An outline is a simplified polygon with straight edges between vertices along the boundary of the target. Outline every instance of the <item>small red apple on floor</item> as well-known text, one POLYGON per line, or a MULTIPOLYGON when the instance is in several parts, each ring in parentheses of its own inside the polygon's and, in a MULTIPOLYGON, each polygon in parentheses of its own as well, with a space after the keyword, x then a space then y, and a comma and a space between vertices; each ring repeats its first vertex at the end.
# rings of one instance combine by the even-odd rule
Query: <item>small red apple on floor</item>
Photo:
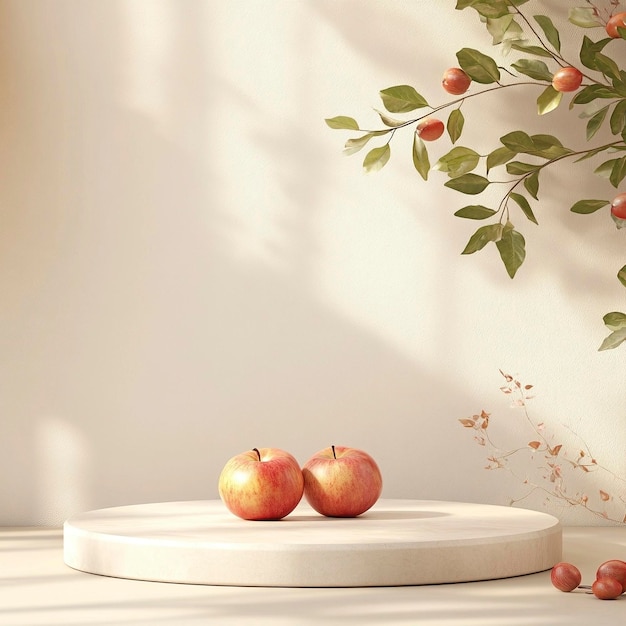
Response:
POLYGON ((330 517, 355 517, 363 513, 373 506, 380 496, 382 489, 382 477, 379 469, 373 458, 362 450, 341 446, 332 446, 319 451, 306 462, 302 470, 304 478, 304 495, 311 507, 321 514, 330 517))
POLYGON ((288 452, 275 448, 255 448, 231 458, 225 465, 220 475, 218 483, 219 495, 226 506, 234 515, 247 520, 279 520, 293 511, 302 498, 304 485, 302 471, 296 459, 288 452))

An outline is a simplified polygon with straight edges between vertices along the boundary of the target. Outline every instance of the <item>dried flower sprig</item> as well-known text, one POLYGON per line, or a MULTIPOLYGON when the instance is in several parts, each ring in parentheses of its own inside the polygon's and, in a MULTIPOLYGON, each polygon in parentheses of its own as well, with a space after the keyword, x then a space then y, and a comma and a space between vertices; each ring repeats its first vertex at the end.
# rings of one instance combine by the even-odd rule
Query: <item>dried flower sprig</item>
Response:
POLYGON ((515 377, 500 370, 505 382, 499 389, 506 395, 511 397, 511 405, 522 412, 526 428, 530 431, 529 440, 525 445, 505 450, 492 439, 491 414, 484 410, 467 418, 458 419, 464 428, 473 430, 475 443, 488 449, 486 470, 504 469, 524 485, 525 493, 521 496, 510 500, 511 505, 517 504, 537 492, 544 493, 546 503, 557 502, 566 507, 581 507, 593 515, 608 521, 626 524, 626 480, 597 461, 585 442, 569 428, 565 427, 569 435, 558 434, 548 430, 543 422, 535 423, 528 409, 528 403, 532 398, 533 385, 524 384, 515 377))

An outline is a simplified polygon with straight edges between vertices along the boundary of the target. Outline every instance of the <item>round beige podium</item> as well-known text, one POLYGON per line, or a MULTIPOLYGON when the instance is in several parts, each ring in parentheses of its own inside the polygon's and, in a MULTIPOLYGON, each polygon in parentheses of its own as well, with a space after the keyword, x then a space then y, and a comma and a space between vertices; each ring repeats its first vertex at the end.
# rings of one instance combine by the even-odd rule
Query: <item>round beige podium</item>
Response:
POLYGON ((74 516, 64 523, 64 562, 72 568, 94 574, 140 580, 213 585, 287 587, 353 587, 415 585, 474 581, 523 575, 548 569, 561 559, 561 526, 556 518, 540 512, 498 506, 438 501, 382 500, 359 518, 326 518, 313 511, 304 501, 284 520, 269 522, 244 521, 233 516, 220 501, 197 501, 144 504, 96 510, 74 516))

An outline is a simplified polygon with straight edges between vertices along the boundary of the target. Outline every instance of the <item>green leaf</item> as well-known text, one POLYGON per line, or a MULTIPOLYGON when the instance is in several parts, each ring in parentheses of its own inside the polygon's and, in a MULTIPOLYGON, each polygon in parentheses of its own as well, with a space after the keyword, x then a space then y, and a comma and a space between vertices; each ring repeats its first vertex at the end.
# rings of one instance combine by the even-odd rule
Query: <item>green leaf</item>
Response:
POLYGON ((529 153, 543 158, 550 159, 569 154, 571 150, 563 146, 559 139, 552 135, 546 134, 533 134, 531 138, 535 147, 535 151, 529 153))
POLYGON ((398 120, 390 117, 384 113, 380 111, 376 110, 376 111, 380 117, 382 122, 387 126, 391 128, 396 128, 405 124, 406 122, 403 120, 398 120))
POLYGON ((553 74, 542 60, 521 59, 511 66, 517 70, 517 71, 534 79, 551 82, 552 80, 553 74))
POLYGON ((347 156, 351 155, 361 150, 369 141, 372 137, 386 134, 390 131, 376 131, 369 133, 357 138, 352 138, 347 140, 345 144, 343 153, 347 156))
POLYGON ((457 210, 454 215, 462 218, 478 220, 486 219, 496 214, 496 211, 482 205, 470 205, 457 210))
POLYGON ((618 159, 611 159, 604 162, 599 165, 599 166, 595 168, 594 173, 604 178, 609 179, 614 166, 618 159))
POLYGON ((579 214, 590 214, 596 211, 609 204, 609 201, 603 200, 588 199, 586 200, 579 200, 571 207, 570 211, 579 214))
POLYGON ((603 98, 606 99, 610 99, 618 97, 618 95, 615 90, 604 85, 597 84, 593 84, 587 86, 580 90, 572 100, 572 103, 570 107, 576 104, 587 104, 597 99, 603 98))
POLYGON ((586 128, 586 138, 588 142, 591 139, 601 127, 608 112, 609 107, 608 105, 598 111, 588 120, 586 128))
POLYGON ((622 312, 611 312, 604 315, 603 320, 604 324, 611 330, 618 330, 622 328, 626 328, 626 314, 622 312))
POLYGON ((513 192, 509 193, 509 197, 513 200, 519 205, 527 219, 536 224, 539 224, 527 199, 523 195, 513 192))
POLYGON ((610 38, 606 38, 595 42, 585 35, 583 38, 579 55, 581 62, 590 69, 597 70, 596 61, 596 54, 600 53, 607 44, 613 40, 610 38))
POLYGON ((509 11, 507 2, 504 0, 476 0, 469 5, 476 10, 480 15, 486 18, 497 18, 506 15, 509 11))
POLYGON ((462 48, 456 55, 460 66, 475 82, 483 84, 488 84, 500 81, 500 72, 496 63, 493 59, 477 50, 469 48, 462 48))
POLYGON ((525 258, 525 241, 523 236, 512 228, 509 229, 505 228, 501 238, 495 242, 508 274, 513 279, 517 271, 522 264, 525 258))
POLYGON ((472 254, 482 249, 490 242, 495 241, 500 237, 502 230, 502 225, 498 223, 480 227, 470 238, 462 253, 463 254, 472 254))
POLYGON ((614 60, 603 54, 598 52, 595 56, 595 61, 596 69, 601 72, 606 76, 614 79, 618 81, 621 81, 620 69, 614 60))
MULTIPOLYGON (((617 277, 621 284, 626 287, 626 266, 625 264, 618 272, 617 277)), ((624 325, 626 326, 626 321, 624 325)))
POLYGON ((465 194, 474 195, 481 193, 490 183, 488 179, 476 174, 468 173, 448 181, 443 185, 465 194))
POLYGON ((531 137, 525 131, 513 131, 501 137, 500 140, 503 145, 510 150, 516 153, 530 153, 534 151, 536 147, 531 137))
POLYGON ((412 111, 416 109, 429 106, 426 100, 412 87, 408 85, 400 85, 381 90, 380 95, 386 110, 392 113, 403 113, 412 111))
POLYGON ((508 174, 515 175, 524 175, 536 171, 539 167, 538 165, 534 164, 525 163, 520 161, 512 161, 507 164, 506 169, 508 174))
POLYGON ((610 118, 610 126, 611 130, 614 135, 620 134, 624 129, 626 125, 626 100, 620 100, 615 106, 610 118))
POLYGON ((537 99, 537 110, 539 115, 547 114, 558 107, 563 97, 563 93, 558 91, 550 84, 540 95, 537 99))
POLYGON ((626 177, 626 156, 619 159, 617 159, 612 168, 609 178, 610 183, 616 188, 618 188, 623 179, 626 177))
POLYGON ((337 117, 329 118, 325 119, 326 124, 333 129, 338 129, 359 130, 359 126, 357 122, 352 117, 344 116, 335 116, 337 117))
POLYGON ((531 54, 537 56, 548 58, 552 58, 551 54, 543 48, 539 46, 527 45, 523 43, 513 43, 512 46, 513 49, 520 51, 526 54, 531 54))
POLYGON ((522 39, 523 33, 523 29, 515 20, 513 15, 510 13, 498 18, 487 18, 486 24, 488 32, 492 35, 492 45, 498 45, 504 42, 512 42, 522 39))
POLYGON ((593 7, 577 7, 575 8, 570 8, 568 17, 569 21, 577 26, 584 28, 592 28, 602 26, 602 24, 595 15, 593 7))
POLYGON ((547 15, 535 15, 534 18, 541 28, 549 42, 556 51, 559 52, 561 47, 559 33, 552 21, 547 15))
POLYGON ((525 178, 523 182, 525 188, 528 192, 530 196, 536 200, 538 199, 539 181, 539 174, 540 170, 536 170, 536 171, 525 178))
POLYGON ((608 336, 604 340, 599 348, 599 351, 602 351, 615 348, 622 344, 626 339, 626 328, 621 328, 621 329, 614 331, 608 336))
POLYGON ((413 142, 412 155, 414 167, 423 179, 423 180, 427 180, 430 169, 430 163, 427 149, 423 140, 415 133, 413 142))
POLYGON ((476 168, 480 159, 480 155, 472 149, 464 147, 455 147, 439 159, 433 168, 447 173, 449 177, 454 178, 466 174, 476 168))
POLYGON ((452 111, 449 116, 447 123, 447 131, 453 144, 460 138, 464 125, 464 117, 460 109, 457 108, 452 111))
POLYGON ((493 168, 506 163, 516 156, 517 152, 505 146, 503 146, 492 151, 487 157, 486 166, 488 172, 493 168))
POLYGON ((375 172, 383 168, 388 161, 390 157, 391 152, 389 144, 385 144, 384 146, 378 147, 369 151, 363 162, 363 166, 366 172, 375 172))

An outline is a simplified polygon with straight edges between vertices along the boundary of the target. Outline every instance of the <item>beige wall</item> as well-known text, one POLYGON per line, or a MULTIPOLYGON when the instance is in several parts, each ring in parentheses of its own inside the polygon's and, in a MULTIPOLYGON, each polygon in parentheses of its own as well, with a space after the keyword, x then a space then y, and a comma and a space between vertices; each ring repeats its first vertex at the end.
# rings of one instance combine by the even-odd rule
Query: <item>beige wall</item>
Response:
MULTIPOLYGON (((332 443, 364 447, 381 463, 387 497, 478 501, 503 504, 524 492, 519 480, 505 472, 485 471, 486 453, 457 421, 483 409, 492 412, 496 439, 515 448, 529 441, 523 417, 500 391, 500 368, 536 386, 531 416, 575 450, 573 431, 583 437, 597 459, 625 475, 624 349, 597 354, 604 332, 602 314, 624 308, 624 292, 613 276, 624 263, 624 237, 604 215, 574 216, 567 209, 578 198, 612 193, 582 165, 564 164, 545 176, 537 214, 541 226, 517 220, 527 239, 528 259, 512 282, 491 249, 467 258, 459 254, 475 226, 452 216, 468 200, 442 187, 443 176, 435 171, 425 185, 411 167, 409 137, 394 139, 392 161, 378 175, 363 175, 360 155, 345 159, 340 150, 349 133, 328 130, 322 119, 343 113, 374 125, 378 89, 410 82, 434 103, 443 99, 438 80, 461 46, 491 48, 474 15, 454 11, 453 0, 205 0, 0 0, 0 318, 0 525, 57 524, 79 510, 139 502, 216 498, 218 473, 229 456, 254 446, 283 446, 304 462, 313 452, 332 443)), ((463 143, 487 151, 522 119, 579 147, 585 132, 577 117, 534 119, 532 93, 466 102, 467 131, 463 143)), ((582 511, 564 511, 539 495, 521 504, 559 514, 567 523, 597 523, 582 511)), ((598 474, 579 487, 595 493, 607 480, 598 474)), ((532 2, 537 11, 556 3, 532 2)), ((433 156, 450 148, 444 139, 433 156)))

